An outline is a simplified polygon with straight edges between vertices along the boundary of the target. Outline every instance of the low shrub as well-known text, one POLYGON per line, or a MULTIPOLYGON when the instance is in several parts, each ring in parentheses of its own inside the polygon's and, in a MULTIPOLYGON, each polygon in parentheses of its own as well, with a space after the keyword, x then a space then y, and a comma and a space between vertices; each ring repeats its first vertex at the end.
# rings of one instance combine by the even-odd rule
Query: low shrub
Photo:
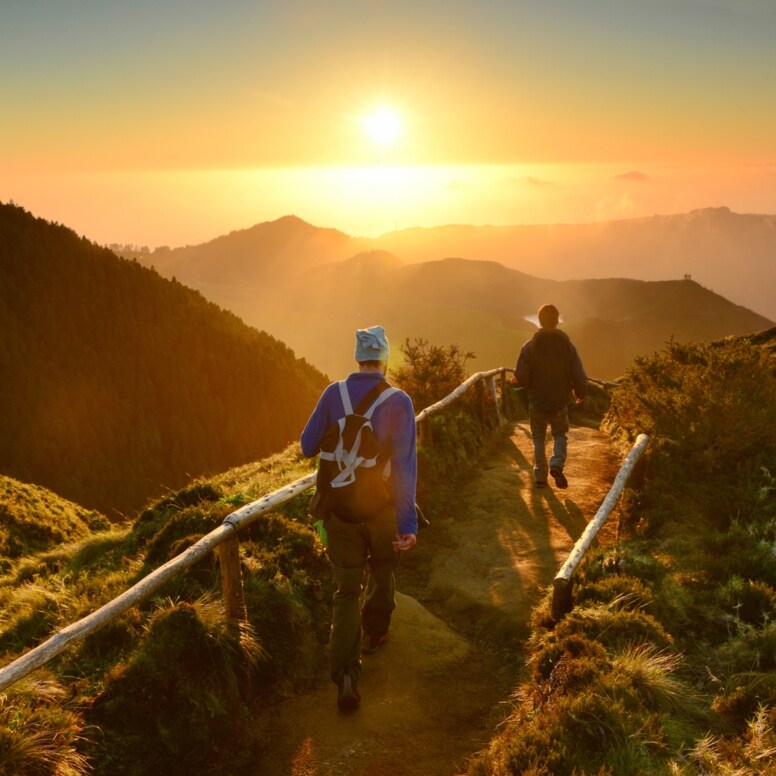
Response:
POLYGON ((616 441, 629 445, 639 432, 651 435, 643 467, 624 498, 623 539, 616 546, 592 548, 578 570, 575 583, 575 609, 558 623, 552 619, 547 596, 533 612, 529 648, 532 677, 516 693, 517 705, 507 725, 469 769, 469 774, 620 774, 661 773, 685 776, 700 774, 770 774, 776 755, 774 724, 776 720, 776 623, 773 549, 776 538, 776 489, 771 473, 776 447, 776 390, 771 331, 768 347, 740 338, 707 345, 668 345, 664 353, 636 360, 614 392, 604 425, 616 441), (676 648, 686 653, 680 665, 676 648))
POLYGON ((697 774, 712 774, 720 776, 769 776, 774 771, 772 766, 776 753, 776 707, 759 708, 747 722, 741 735, 734 738, 718 738, 709 734, 700 739, 694 746, 687 748, 683 755, 674 766, 672 772, 678 776, 697 776, 697 774))
POLYGON ((716 598, 719 605, 723 610, 729 611, 731 616, 749 625, 757 626, 762 625, 772 620, 776 621, 776 590, 764 583, 747 579, 737 576, 732 576, 729 581, 717 589, 716 598))
POLYGON ((672 646, 674 639, 655 618, 643 612, 598 606, 576 608, 559 622, 555 629, 556 634, 560 638, 568 634, 579 634, 590 640, 595 640, 609 650, 621 650, 630 646, 648 643, 662 649, 672 646))

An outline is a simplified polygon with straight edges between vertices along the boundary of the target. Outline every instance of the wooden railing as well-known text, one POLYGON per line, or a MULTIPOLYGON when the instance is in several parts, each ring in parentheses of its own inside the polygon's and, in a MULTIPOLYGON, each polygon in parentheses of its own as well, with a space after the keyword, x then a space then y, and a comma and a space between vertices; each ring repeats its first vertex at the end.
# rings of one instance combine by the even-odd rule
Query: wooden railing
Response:
MULTIPOLYGON (((72 644, 87 637, 152 594, 173 577, 196 563, 210 552, 218 550, 226 615, 229 620, 245 619, 245 608, 241 585, 238 549, 239 541, 237 534, 265 513, 289 501, 315 484, 316 474, 313 472, 229 514, 220 525, 177 556, 150 573, 139 582, 114 599, 80 620, 66 627, 0 670, 0 691, 15 683, 59 654, 72 644)), ((504 367, 474 374, 443 399, 421 411, 416 417, 416 424, 449 405, 476 383, 487 380, 494 399, 495 409, 499 422, 501 418, 495 384, 495 375, 502 373, 502 402, 506 396, 505 374, 514 370, 504 367)))
POLYGON ((625 485, 637 462, 646 448, 648 440, 647 434, 640 434, 622 465, 609 492, 595 516, 588 524, 555 578, 553 584, 552 615, 555 620, 559 620, 573 608, 572 592, 573 582, 572 577, 587 550, 608 518, 624 489, 625 485))
MULTIPOLYGON (((313 472, 230 513, 218 527, 200 539, 186 550, 153 571, 125 592, 85 617, 66 627, 0 670, 0 692, 52 659, 72 644, 85 638, 148 597, 173 577, 196 563, 212 551, 218 550, 226 618, 230 620, 245 620, 246 614, 240 575, 238 533, 267 512, 289 501, 314 485, 317 475, 313 472)), ((553 615, 557 611, 559 617, 571 608, 571 578, 582 557, 612 510, 638 458, 646 446, 647 436, 641 435, 630 453, 597 515, 589 525, 555 579, 553 601, 553 615)), ((507 399, 506 374, 515 371, 507 366, 476 373, 442 399, 418 413, 414 421, 420 426, 431 415, 450 405, 470 388, 480 383, 487 383, 498 423, 503 423, 495 377, 500 374, 502 406, 507 399)))

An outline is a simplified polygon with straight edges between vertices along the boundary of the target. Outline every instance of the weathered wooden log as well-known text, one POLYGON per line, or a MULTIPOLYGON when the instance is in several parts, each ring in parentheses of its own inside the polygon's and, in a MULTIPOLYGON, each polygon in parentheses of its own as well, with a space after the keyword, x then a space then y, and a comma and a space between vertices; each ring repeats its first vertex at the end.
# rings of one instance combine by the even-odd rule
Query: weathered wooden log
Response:
POLYGON ((186 550, 152 572, 116 598, 80 620, 66 627, 0 670, 0 690, 4 689, 43 665, 66 649, 69 645, 90 635, 149 596, 174 576, 193 565, 229 538, 233 537, 235 532, 248 525, 265 512, 289 500, 310 487, 316 482, 314 472, 230 514, 221 525, 203 537, 186 550))
POLYGON ((598 511, 576 543, 554 580, 552 609, 554 618, 558 619, 571 610, 572 604, 570 590, 572 577, 587 550, 594 540, 616 504, 635 465, 645 449, 648 442, 648 436, 640 433, 622 465, 611 488, 598 511))
POLYGON ((416 416, 416 422, 419 422, 429 415, 434 413, 453 402, 467 390, 484 378, 489 377, 498 373, 507 368, 500 367, 495 369, 484 372, 476 373, 471 376, 449 394, 440 400, 419 412, 416 416))

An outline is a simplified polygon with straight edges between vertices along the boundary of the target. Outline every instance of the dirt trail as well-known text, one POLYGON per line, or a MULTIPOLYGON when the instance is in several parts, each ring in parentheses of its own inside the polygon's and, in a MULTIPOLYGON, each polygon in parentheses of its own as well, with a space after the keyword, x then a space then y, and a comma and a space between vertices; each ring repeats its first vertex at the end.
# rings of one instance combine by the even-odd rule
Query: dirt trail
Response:
MULTIPOLYGON (((272 742, 260 762, 255 762, 250 772, 272 776, 448 776, 464 772, 466 759, 485 746, 508 710, 508 699, 524 667, 521 649, 531 608, 551 581, 588 521, 594 516, 614 480, 620 463, 603 434, 590 428, 572 427, 569 437, 568 490, 536 490, 532 485, 531 442, 527 428, 520 424, 494 440, 475 476, 462 488, 455 513, 436 519, 432 527, 421 533, 411 566, 422 567, 422 586, 408 579, 419 600, 399 593, 389 641, 376 655, 366 656, 359 688, 363 696, 361 708, 351 715, 337 712, 335 688, 328 680, 314 693, 289 698, 268 711, 261 721, 263 740, 272 742)), ((402 589, 402 568, 397 585, 402 589)))

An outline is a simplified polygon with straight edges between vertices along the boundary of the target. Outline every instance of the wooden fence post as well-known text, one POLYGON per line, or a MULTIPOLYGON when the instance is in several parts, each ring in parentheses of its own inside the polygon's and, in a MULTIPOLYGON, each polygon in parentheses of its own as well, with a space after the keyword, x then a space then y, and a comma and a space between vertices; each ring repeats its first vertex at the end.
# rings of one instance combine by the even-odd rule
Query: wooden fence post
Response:
POLYGON ((564 580, 562 584, 554 583, 551 605, 551 614, 552 618, 555 622, 559 622, 564 616, 572 611, 573 607, 573 579, 564 580))
POLYGON ((489 379, 489 386, 493 400, 494 405, 496 414, 497 423, 499 426, 503 424, 504 420, 503 420, 499 406, 498 396, 496 387, 495 376, 491 376, 489 379))
MULTIPOLYGON (((242 583, 239 550, 239 538, 236 533, 217 548, 222 584, 227 629, 235 637, 239 638, 241 627, 248 622, 247 610, 242 583)), ((253 689, 250 663, 243 652, 242 659, 237 662, 239 692, 242 699, 249 703, 253 696, 253 689)))
POLYGON ((219 563, 220 569, 226 620, 231 625, 247 621, 247 611, 242 584, 241 575, 239 549, 239 538, 235 535, 222 543, 218 548, 219 563))

